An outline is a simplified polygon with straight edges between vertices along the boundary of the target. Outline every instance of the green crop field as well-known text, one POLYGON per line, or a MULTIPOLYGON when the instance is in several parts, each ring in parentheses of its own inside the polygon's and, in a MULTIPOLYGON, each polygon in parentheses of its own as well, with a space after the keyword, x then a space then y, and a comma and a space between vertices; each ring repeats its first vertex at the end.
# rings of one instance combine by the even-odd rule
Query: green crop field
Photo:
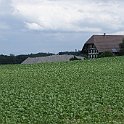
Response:
POLYGON ((114 58, 105 58, 93 60, 77 61, 66 62, 56 63, 48 63, 29 65, 1 65, 0 68, 0 124, 124 124, 124 57, 116 57, 114 58))

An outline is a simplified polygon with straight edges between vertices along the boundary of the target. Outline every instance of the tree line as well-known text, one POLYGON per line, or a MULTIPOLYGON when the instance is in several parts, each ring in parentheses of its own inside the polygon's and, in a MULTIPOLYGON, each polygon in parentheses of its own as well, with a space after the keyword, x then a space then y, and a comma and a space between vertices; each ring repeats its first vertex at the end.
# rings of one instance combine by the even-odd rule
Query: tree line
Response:
POLYGON ((0 55, 0 64, 20 64, 26 59, 29 57, 41 57, 53 55, 52 53, 36 53, 38 54, 34 54, 22 55, 16 55, 16 56, 12 54, 8 55, 0 55))
MULTIPOLYGON (((43 57, 52 55, 56 55, 52 53, 36 53, 38 54, 34 54, 22 55, 16 55, 12 54, 8 55, 0 55, 0 64, 20 64, 26 59, 29 57, 43 57)), ((63 54, 69 55, 73 55, 77 56, 81 55, 81 52, 80 51, 72 52, 67 51, 65 52, 59 52, 58 55, 65 55, 63 54)))

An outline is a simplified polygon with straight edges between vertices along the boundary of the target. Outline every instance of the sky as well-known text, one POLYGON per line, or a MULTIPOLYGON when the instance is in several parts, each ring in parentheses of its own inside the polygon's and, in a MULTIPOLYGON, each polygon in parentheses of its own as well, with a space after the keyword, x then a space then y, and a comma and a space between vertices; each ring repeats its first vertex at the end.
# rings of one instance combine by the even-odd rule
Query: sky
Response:
POLYGON ((113 34, 124 35, 124 20, 123 16, 124 12, 124 0, 0 0, 0 54, 13 54, 17 55, 22 54, 26 54, 44 52, 48 52, 57 53, 63 51, 68 51, 81 50, 84 44, 92 35, 99 34, 113 34))

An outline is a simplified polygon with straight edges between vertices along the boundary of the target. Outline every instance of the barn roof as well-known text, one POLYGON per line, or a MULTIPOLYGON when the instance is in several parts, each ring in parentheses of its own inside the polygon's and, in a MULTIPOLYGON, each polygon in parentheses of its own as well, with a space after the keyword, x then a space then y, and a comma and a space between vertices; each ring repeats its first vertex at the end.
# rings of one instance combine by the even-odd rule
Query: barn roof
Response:
POLYGON ((103 52, 107 51, 114 52, 119 52, 120 48, 119 49, 119 44, 122 43, 123 38, 124 40, 124 35, 93 35, 85 44, 85 45, 88 44, 94 44, 99 52, 103 52))
MULTIPOLYGON (((22 64, 31 64, 38 63, 51 62, 56 62, 69 61, 72 57, 73 59, 74 55, 53 55, 51 56, 44 57, 40 57, 30 58, 30 57, 23 61, 22 64)), ((80 57, 76 56, 76 58, 83 59, 83 57, 80 57)))

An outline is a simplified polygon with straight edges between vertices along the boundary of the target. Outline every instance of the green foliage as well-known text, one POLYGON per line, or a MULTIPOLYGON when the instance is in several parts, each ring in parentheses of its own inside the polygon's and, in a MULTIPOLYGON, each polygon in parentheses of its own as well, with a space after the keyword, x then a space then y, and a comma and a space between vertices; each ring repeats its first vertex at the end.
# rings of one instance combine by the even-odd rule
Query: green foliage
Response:
POLYGON ((14 54, 10 54, 10 56, 4 55, 0 55, 0 64, 19 64, 23 62, 23 61, 29 57, 41 57, 53 55, 52 53, 38 53, 36 54, 23 55, 19 55, 15 56, 14 54))
POLYGON ((84 55, 80 52, 82 51, 76 51, 72 52, 67 51, 63 52, 59 52, 58 54, 61 55, 72 55, 77 56, 81 56, 84 55))
POLYGON ((57 63, 49 63, 29 65, 1 65, 0 68, 0 124, 123 124, 124 122, 124 57, 115 57, 110 58, 106 58, 90 60, 82 61, 63 62, 57 63))
POLYGON ((114 56, 112 52, 106 51, 102 53, 98 56, 99 58, 104 57, 113 57, 114 56))
POLYGON ((78 58, 75 56, 72 58, 70 58, 70 61, 78 60, 82 60, 78 58))
POLYGON ((120 45, 120 55, 124 55, 124 38, 122 42, 120 45))

